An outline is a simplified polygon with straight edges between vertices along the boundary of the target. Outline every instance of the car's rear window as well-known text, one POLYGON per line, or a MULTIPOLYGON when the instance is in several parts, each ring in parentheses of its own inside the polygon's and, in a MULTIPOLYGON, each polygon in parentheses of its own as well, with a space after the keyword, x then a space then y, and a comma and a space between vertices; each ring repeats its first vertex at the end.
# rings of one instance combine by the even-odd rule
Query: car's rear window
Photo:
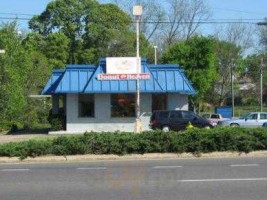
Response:
POLYGON ((162 119, 168 118, 169 114, 169 112, 167 111, 161 111, 159 114, 159 118, 162 119))
POLYGON ((220 119, 220 116, 217 114, 212 114, 211 117, 213 119, 220 119))

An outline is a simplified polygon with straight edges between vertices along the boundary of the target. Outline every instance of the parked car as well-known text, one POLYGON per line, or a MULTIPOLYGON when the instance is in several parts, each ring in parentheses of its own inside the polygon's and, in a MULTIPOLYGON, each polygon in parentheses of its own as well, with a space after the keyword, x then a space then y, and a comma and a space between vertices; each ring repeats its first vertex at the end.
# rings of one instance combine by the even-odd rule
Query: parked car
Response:
POLYGON ((150 122, 150 126, 153 130, 157 129, 161 129, 165 132, 167 132, 171 130, 177 131, 181 130, 185 130, 187 125, 190 123, 195 127, 204 128, 211 128, 213 127, 211 123, 206 119, 197 115, 193 112, 189 111, 176 110, 173 110, 169 111, 154 111, 151 117, 150 122))
POLYGON ((239 119, 232 119, 218 122, 218 125, 223 126, 230 126, 235 127, 239 126, 246 127, 262 127, 266 122, 267 124, 267 113, 265 112, 252 112, 239 119))
POLYGON ((215 127, 216 126, 217 126, 219 121, 228 120, 227 118, 224 118, 220 115, 222 114, 211 113, 213 114, 205 114, 201 116, 205 118, 215 127))

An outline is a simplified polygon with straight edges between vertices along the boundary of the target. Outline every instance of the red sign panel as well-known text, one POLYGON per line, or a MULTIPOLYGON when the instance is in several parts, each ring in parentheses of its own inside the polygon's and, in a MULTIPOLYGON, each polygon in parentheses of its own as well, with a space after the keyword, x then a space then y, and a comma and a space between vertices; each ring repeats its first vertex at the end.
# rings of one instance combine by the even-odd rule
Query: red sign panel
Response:
POLYGON ((137 80, 137 79, 141 80, 145 80, 150 79, 150 74, 148 73, 140 73, 138 74, 98 74, 98 80, 103 80, 101 81, 110 80, 137 80))

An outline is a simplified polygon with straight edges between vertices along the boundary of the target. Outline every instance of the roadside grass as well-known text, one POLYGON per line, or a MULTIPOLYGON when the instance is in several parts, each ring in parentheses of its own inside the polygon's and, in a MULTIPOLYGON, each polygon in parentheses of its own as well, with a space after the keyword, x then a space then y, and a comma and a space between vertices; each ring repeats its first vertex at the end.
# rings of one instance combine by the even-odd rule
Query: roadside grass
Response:
MULTIPOLYGON (((235 109, 236 117, 241 117, 251 112, 260 112, 260 106, 236 106, 235 109)), ((267 112, 267 107, 263 107, 263 112, 267 112)))
POLYGON ((247 153, 258 150, 267 150, 267 129, 261 128, 227 128, 218 128, 209 130, 203 129, 194 129, 181 132, 173 132, 165 133, 161 131, 155 131, 145 132, 141 134, 125 133, 116 132, 114 133, 86 133, 82 135, 59 136, 43 139, 34 139, 22 142, 12 142, 0 145, 0 156, 13 157, 19 157, 23 159, 30 157, 49 155, 73 155, 96 154, 114 154, 118 155, 133 154, 158 153, 191 153, 195 155, 204 153, 228 151, 233 152, 242 152, 247 153))
MULTIPOLYGON (((239 105, 235 106, 235 117, 239 118, 251 112, 260 112, 260 106, 254 105, 249 106, 243 105, 239 105)), ((215 112, 215 108, 205 108, 201 113, 200 111, 200 115, 202 115, 206 113, 213 113, 215 112)), ((267 112, 267 108, 265 105, 263 108, 263 112, 267 112)))

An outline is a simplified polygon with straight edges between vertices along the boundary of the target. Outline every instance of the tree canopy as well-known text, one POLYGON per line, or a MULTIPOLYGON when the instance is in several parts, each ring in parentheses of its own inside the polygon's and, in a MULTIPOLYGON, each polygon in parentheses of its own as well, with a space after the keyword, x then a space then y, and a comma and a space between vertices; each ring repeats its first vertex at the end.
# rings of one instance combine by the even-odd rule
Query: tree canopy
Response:
MULTIPOLYGON (((47 42, 44 52, 47 52, 57 58, 53 61, 60 66, 67 63, 96 63, 100 57, 103 57, 111 55, 126 55, 128 51, 128 56, 133 53, 132 48, 135 44, 135 37, 134 33, 131 29, 131 18, 117 6, 113 4, 101 4, 93 0, 57 0, 49 3, 44 12, 37 16, 34 16, 29 23, 29 27, 36 33, 39 33, 47 42), (68 52, 68 56, 66 58, 66 51, 68 52), (125 42, 126 37, 128 42, 125 42)), ((149 43, 145 40, 141 40, 141 47, 143 55, 147 56, 152 49, 147 47, 149 43)))
POLYGON ((37 120, 37 113, 38 107, 31 102, 29 95, 34 93, 37 94, 46 82, 48 77, 51 72, 52 66, 49 65, 47 57, 35 48, 32 43, 25 44, 27 43, 22 42, 22 38, 18 33, 17 24, 15 23, 5 24, 0 27, 0 47, 5 49, 5 54, 0 54, 0 120, 1 124, 15 124, 20 123, 24 125, 34 123, 32 120, 37 120), (36 117, 28 117, 34 115, 36 117))
POLYGON ((212 84, 217 77, 215 62, 215 55, 213 47, 213 38, 208 38, 201 36, 197 36, 185 41, 177 43, 172 46, 163 54, 162 59, 163 63, 178 63, 184 70, 190 81, 192 81, 193 85, 197 91, 199 99, 202 99, 207 91, 212 87, 212 84))

